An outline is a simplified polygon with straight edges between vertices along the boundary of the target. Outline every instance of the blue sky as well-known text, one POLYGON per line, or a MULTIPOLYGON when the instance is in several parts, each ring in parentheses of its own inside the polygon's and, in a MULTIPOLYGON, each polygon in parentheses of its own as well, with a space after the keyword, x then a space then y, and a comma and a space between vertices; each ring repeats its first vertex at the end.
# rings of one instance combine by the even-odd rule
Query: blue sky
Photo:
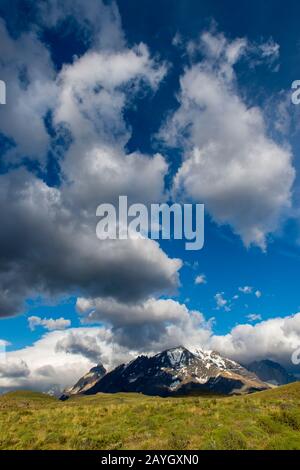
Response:
MULTIPOLYGON (((180 183, 187 199, 206 204, 204 248, 200 251, 185 251, 183 241, 162 241, 159 247, 169 259, 182 259, 177 282, 165 278, 165 271, 157 275, 174 289, 157 294, 157 286, 138 299, 115 296, 101 277, 90 282, 103 283, 103 292, 86 285, 86 281, 74 281, 71 274, 63 271, 58 284, 46 273, 54 268, 48 263, 41 275, 23 269, 30 251, 33 261, 42 259, 38 251, 42 245, 35 231, 40 226, 34 217, 31 235, 30 224, 16 238, 21 246, 26 244, 26 254, 21 260, 13 285, 18 294, 16 309, 0 311, 0 339, 8 342, 7 349, 13 353, 12 361, 22 361, 24 349, 52 332, 42 326, 30 330, 27 318, 70 319, 72 329, 81 329, 83 318, 75 307, 77 297, 114 299, 121 311, 131 305, 139 311, 140 304, 151 298, 175 301, 190 312, 201 312, 209 325, 210 335, 222 338, 238 325, 254 325, 276 318, 295 320, 294 338, 288 338, 282 361, 287 366, 287 355, 298 345, 300 329, 294 315, 300 311, 299 285, 300 263, 299 202, 299 165, 300 137, 298 108, 290 102, 292 82, 300 77, 299 2, 265 1, 228 1, 164 0, 160 2, 119 0, 113 4, 109 2, 76 2, 85 13, 80 17, 68 1, 63 7, 57 1, 47 2, 49 15, 30 1, 2 1, 0 7, 5 33, 4 67, 0 71, 0 78, 14 80, 19 72, 19 98, 42 78, 45 89, 41 97, 27 107, 40 114, 40 122, 30 121, 30 112, 17 124, 14 117, 25 111, 16 105, 9 89, 11 82, 7 81, 9 99, 6 108, 13 107, 9 117, 2 106, 0 117, 1 173, 4 182, 22 168, 27 174, 11 180, 13 189, 34 178, 59 192, 68 176, 81 184, 66 196, 65 210, 76 204, 78 212, 92 179, 85 179, 84 173, 91 161, 78 163, 75 149, 86 149, 90 140, 70 117, 68 126, 62 125, 57 116, 67 116, 69 102, 60 94, 60 103, 53 104, 59 91, 52 89, 85 72, 72 66, 93 51, 102 56, 102 69, 120 51, 135 51, 136 45, 142 43, 147 47, 147 67, 139 72, 146 84, 141 85, 133 78, 112 92, 109 83, 101 86, 109 91, 113 106, 120 106, 116 100, 128 95, 129 99, 116 117, 106 110, 94 109, 84 88, 77 90, 96 132, 88 130, 97 145, 109 146, 114 139, 122 148, 126 170, 126 155, 137 153, 152 157, 158 152, 163 158, 151 167, 150 185, 163 175, 166 190, 175 188, 175 177, 186 159, 189 163, 189 180, 182 173, 180 183), (217 196, 190 184, 199 169, 188 153, 197 147, 205 154, 208 148, 197 130, 185 140, 183 123, 203 126, 201 110, 195 110, 190 93, 193 84, 187 72, 194 67, 202 78, 215 75, 228 94, 220 105, 219 114, 224 113, 224 128, 228 127, 230 99, 237 100, 242 120, 249 109, 260 109, 253 127, 258 130, 257 140, 265 146, 257 158, 258 170, 251 155, 243 172, 244 184, 228 193, 223 186, 217 196), (217 41, 222 50, 220 57, 204 50, 204 31, 217 41), (233 195, 231 206, 241 205, 252 214, 248 219, 241 211, 222 207, 222 201, 233 195), (260 164, 269 150, 283 167, 281 179, 276 169, 272 174, 273 157, 268 155, 266 165, 260 164), (31 37, 32 56, 26 51, 22 68, 22 36, 31 37), (231 62, 224 59, 231 46, 239 46, 238 58, 231 62), (264 242, 246 234, 259 228, 263 233, 264 242), (23 286, 25 276, 32 276, 32 285, 23 286), (198 285, 194 280, 203 273, 206 281, 198 285), (175 145, 169 141, 173 129, 178 139, 175 145), (185 79, 190 85, 184 96, 182 85, 185 79), (102 20, 96 25, 95 7, 102 20), (168 171, 162 170, 161 161, 169 164, 168 171), (164 67, 161 78, 157 79, 157 70, 164 67), (254 182, 247 184, 253 178, 257 178, 257 196, 254 182), (218 293, 225 302, 217 306, 218 293), (29 145, 27 138, 42 143, 29 145), (256 209, 261 220, 255 224, 256 209), (9 49, 7 37, 15 47, 9 49), (268 223, 269 212, 275 214, 268 223), (249 293, 241 292, 246 285, 249 293)), ((116 325, 100 312, 89 324, 89 328, 111 328, 115 334, 131 335, 118 318, 116 325)), ((226 187, 226 156, 212 154, 219 168, 207 168, 207 175, 199 175, 199 187, 215 173, 226 187)), ((218 113, 209 109, 211 103, 203 96, 205 112, 205 133, 219 125, 218 113)), ((233 156, 241 167, 248 148, 251 154, 255 134, 250 129, 244 151, 233 156)), ((144 341, 154 341, 149 349, 170 344, 155 336, 146 318, 147 331, 144 341)), ((117 344, 131 354, 142 351, 142 346, 123 340, 117 344)), ((216 133, 219 147, 230 145, 231 133, 226 138, 220 128, 216 133)), ((124 272, 122 291, 126 291, 127 264, 123 260, 118 272, 124 272)), ((224 347, 224 352, 239 360, 235 347, 224 347)), ((20 260, 15 246, 13 257, 6 254, 5 261, 20 260)), ((109 188, 99 192, 99 204, 108 193, 113 198, 109 188)), ((264 354, 280 360, 267 345, 264 354)), ((51 231, 45 257, 51 255, 51 231)), ((219 339, 211 341, 210 346, 226 344, 219 339)), ((31 372, 40 387, 45 385, 31 372)), ((2 290, 11 289, 4 280, 2 290)), ((22 204, 18 198, 13 210, 22 204)), ((67 359, 75 353, 70 349, 67 359)), ((138 326, 133 322, 132 331, 138 326)), ((68 264, 70 258, 61 261, 68 264)))

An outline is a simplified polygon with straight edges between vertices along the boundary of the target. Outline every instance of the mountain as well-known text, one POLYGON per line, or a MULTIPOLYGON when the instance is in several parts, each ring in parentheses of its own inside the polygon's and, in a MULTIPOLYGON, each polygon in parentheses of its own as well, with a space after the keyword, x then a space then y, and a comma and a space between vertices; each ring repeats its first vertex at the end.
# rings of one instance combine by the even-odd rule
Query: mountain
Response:
POLYGON ((296 377, 289 373, 279 364, 273 361, 266 359, 267 360, 255 361, 247 366, 247 369, 255 373, 259 378, 261 380, 270 384, 275 385, 283 385, 291 383, 297 381, 296 377))
POLYGON ((86 374, 81 378, 78 381, 74 386, 70 388, 65 390, 60 398, 62 400, 68 399, 71 395, 84 394, 92 387, 101 380, 102 377, 106 374, 106 370, 102 364, 98 364, 98 365, 94 367, 86 374))
POLYGON ((140 356, 128 363, 120 365, 102 377, 91 386, 80 392, 86 394, 128 392, 136 392, 148 395, 168 396, 181 395, 199 392, 206 392, 224 394, 247 393, 266 389, 270 387, 259 380, 255 374, 248 371, 239 364, 223 357, 216 352, 210 351, 196 350, 192 352, 181 346, 176 348, 169 349, 152 357, 140 356))

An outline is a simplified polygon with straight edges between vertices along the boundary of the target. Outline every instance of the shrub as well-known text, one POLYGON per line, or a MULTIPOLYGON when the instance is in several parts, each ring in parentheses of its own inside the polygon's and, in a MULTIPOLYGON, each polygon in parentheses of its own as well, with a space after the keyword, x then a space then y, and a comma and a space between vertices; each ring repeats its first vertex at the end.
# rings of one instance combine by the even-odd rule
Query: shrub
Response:
POLYGON ((273 416, 280 423, 291 428, 292 429, 297 431, 300 430, 300 416, 295 413, 285 410, 281 410, 281 412, 273 416))
POLYGON ((168 448, 169 446, 171 450, 185 450, 188 446, 190 441, 188 440, 186 436, 181 435, 173 433, 172 433, 170 438, 168 441, 168 448))

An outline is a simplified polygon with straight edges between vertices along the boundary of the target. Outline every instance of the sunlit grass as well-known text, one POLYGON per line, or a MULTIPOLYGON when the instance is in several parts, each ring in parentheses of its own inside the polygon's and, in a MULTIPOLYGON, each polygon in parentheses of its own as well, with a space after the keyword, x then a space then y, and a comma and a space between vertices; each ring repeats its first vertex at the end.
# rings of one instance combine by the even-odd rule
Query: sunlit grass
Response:
POLYGON ((88 397, 75 397, 65 402, 61 402, 45 395, 31 392, 16 392, 0 397, 0 449, 95 449, 154 449, 159 450, 208 449, 300 449, 300 382, 283 387, 251 395, 221 398, 207 396, 174 398, 163 398, 149 397, 139 394, 100 394, 88 397))

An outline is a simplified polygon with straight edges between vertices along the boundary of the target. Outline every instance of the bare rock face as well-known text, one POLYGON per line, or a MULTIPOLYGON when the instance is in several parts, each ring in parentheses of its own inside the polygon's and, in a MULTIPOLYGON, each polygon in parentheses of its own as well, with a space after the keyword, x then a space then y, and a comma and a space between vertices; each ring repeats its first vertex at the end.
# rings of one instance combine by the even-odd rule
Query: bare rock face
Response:
POLYGON ((214 351, 204 351, 199 349, 192 352, 181 346, 170 349, 151 357, 140 356, 127 364, 123 364, 106 374, 93 384, 81 392, 85 394, 128 392, 143 393, 149 395, 168 396, 185 395, 193 393, 197 393, 240 394, 263 390, 269 388, 267 384, 261 381, 254 373, 250 372, 239 364, 223 357, 214 351))
POLYGON ((101 380, 102 377, 106 374, 106 370, 102 364, 98 364, 98 365, 92 368, 88 373, 78 380, 78 381, 74 386, 70 388, 65 390, 60 398, 62 400, 67 400, 70 396, 80 394, 84 394, 92 387, 101 380))

